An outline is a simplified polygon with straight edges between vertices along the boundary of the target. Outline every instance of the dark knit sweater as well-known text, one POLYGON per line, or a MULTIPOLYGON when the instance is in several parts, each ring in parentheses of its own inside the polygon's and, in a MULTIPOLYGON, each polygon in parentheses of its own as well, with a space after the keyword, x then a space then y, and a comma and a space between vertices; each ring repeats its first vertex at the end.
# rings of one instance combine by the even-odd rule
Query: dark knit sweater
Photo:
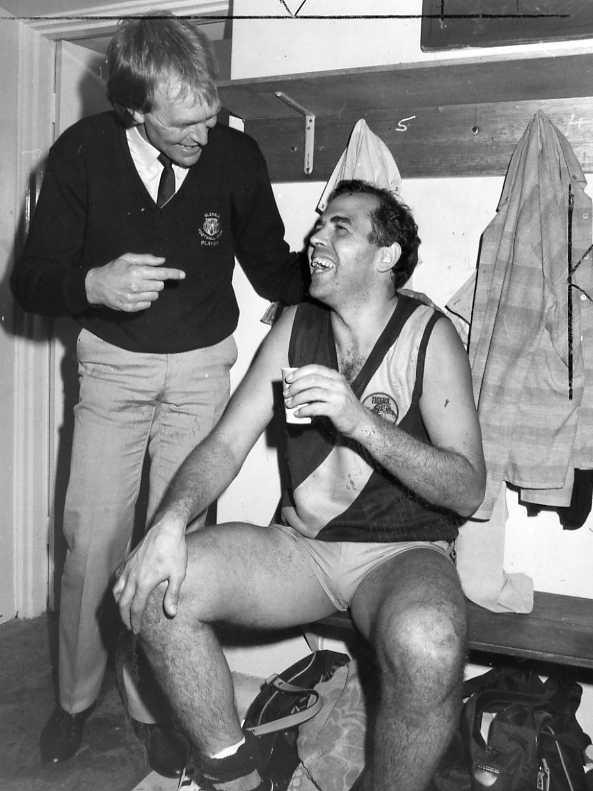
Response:
POLYGON ((302 260, 289 252, 264 160, 255 142, 246 135, 219 124, 210 132, 209 142, 174 197, 163 209, 157 209, 134 166, 124 131, 111 112, 85 118, 66 131, 51 148, 40 196, 25 249, 15 268, 11 283, 15 295, 25 310, 50 315, 73 314, 89 331, 122 348, 140 352, 171 353, 212 345, 235 331, 239 312, 231 283, 235 254, 255 289, 264 298, 291 303, 301 300, 305 286, 302 260), (90 268, 99 267, 127 252, 166 256, 165 266, 183 269, 187 275, 184 281, 168 281, 156 302, 146 311, 127 313, 88 305, 83 279, 90 268))

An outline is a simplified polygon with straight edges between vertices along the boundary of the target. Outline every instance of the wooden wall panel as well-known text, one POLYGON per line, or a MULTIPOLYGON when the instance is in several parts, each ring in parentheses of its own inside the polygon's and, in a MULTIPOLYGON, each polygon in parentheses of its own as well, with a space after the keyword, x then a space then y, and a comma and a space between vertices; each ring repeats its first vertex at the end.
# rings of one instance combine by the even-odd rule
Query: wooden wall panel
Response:
POLYGON ((225 109, 245 120, 246 129, 261 143, 274 181, 319 180, 327 178, 347 143, 353 124, 362 117, 391 149, 404 176, 495 175, 505 174, 512 151, 533 114, 539 109, 545 111, 569 139, 586 172, 592 170, 593 139, 591 98, 593 94, 593 53, 550 57, 465 59, 291 75, 262 79, 230 81, 219 86, 225 109), (314 170, 308 177, 304 172, 304 115, 276 97, 279 90, 316 118, 314 170))
POLYGON ((247 120, 294 117, 295 111, 275 97, 275 91, 281 91, 319 117, 331 117, 372 110, 470 104, 490 102, 538 100, 592 95, 593 91, 593 53, 552 57, 527 57, 508 60, 508 56, 488 59, 472 58, 331 71, 231 81, 220 84, 221 99, 229 111, 247 120))
POLYGON ((316 119, 314 168, 310 176, 304 175, 304 120, 296 114, 291 118, 246 121, 245 130, 259 142, 268 164, 272 181, 327 180, 347 144, 352 128, 359 117, 364 117, 370 127, 390 148, 403 177, 427 177, 504 175, 515 147, 533 115, 539 110, 545 112, 570 142, 585 172, 593 172, 593 97, 422 107, 407 107, 366 111, 363 116, 344 114, 316 119))

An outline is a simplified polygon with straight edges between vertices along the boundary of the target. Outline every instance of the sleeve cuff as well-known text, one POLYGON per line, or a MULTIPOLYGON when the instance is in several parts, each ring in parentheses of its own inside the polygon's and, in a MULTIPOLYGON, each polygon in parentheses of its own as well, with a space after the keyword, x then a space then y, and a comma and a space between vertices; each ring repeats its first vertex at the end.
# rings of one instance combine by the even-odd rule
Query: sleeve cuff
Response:
POLYGON ((64 284, 64 298, 66 307, 69 313, 75 316, 83 313, 90 307, 86 295, 85 281, 87 272, 82 270, 76 269, 69 273, 64 284))

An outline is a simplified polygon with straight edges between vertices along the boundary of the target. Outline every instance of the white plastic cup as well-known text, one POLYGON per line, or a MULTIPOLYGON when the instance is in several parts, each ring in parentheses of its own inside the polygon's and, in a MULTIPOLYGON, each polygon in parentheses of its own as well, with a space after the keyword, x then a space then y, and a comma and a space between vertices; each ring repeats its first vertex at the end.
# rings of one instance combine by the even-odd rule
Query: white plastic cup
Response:
MULTIPOLYGON (((285 410, 286 422, 290 424, 311 424, 311 418, 296 415, 294 412, 307 404, 302 404, 296 407, 288 408, 285 403, 285 410)), ((282 373, 283 393, 286 389, 287 385, 286 380, 286 376, 294 371, 299 370, 295 367, 282 367, 281 371, 282 373)))

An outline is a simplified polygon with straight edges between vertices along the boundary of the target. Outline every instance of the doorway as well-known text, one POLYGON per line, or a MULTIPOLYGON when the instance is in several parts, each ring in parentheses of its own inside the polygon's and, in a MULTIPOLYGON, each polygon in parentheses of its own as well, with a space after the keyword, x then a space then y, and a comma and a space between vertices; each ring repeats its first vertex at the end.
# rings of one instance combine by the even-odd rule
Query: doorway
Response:
MULTIPOLYGON (((16 582, 7 586, 5 617, 32 617, 56 605, 55 589, 63 553, 61 523, 64 495, 67 482, 72 431, 72 407, 76 400, 77 388, 74 346, 77 325, 66 319, 55 320, 48 331, 48 322, 28 314, 30 321, 15 322, 16 367, 13 382, 17 407, 14 418, 15 448, 7 448, 7 466, 15 496, 12 519, 7 519, 5 566, 14 571, 16 582)), ((104 53, 117 19, 115 3, 104 8, 114 21, 106 25, 101 5, 87 4, 88 12, 80 11, 86 0, 52 0, 51 9, 45 0, 14 0, 14 13, 24 19, 22 25, 11 25, 11 31, 21 30, 17 64, 18 68, 19 128, 15 149, 24 153, 13 163, 19 186, 16 195, 28 194, 33 208, 39 183, 32 174, 41 172, 46 151, 54 138, 79 118, 107 108, 104 86, 104 53), (89 18, 58 15, 69 2, 74 4, 77 14, 89 13, 89 18)), ((160 0, 159 7, 175 13, 212 14, 203 20, 220 64, 221 80, 230 76, 230 44, 231 24, 228 0, 160 0)), ((118 4, 124 13, 140 13, 151 5, 147 0, 127 0, 118 4)), ((25 216, 19 202, 6 208, 10 212, 25 216)))

